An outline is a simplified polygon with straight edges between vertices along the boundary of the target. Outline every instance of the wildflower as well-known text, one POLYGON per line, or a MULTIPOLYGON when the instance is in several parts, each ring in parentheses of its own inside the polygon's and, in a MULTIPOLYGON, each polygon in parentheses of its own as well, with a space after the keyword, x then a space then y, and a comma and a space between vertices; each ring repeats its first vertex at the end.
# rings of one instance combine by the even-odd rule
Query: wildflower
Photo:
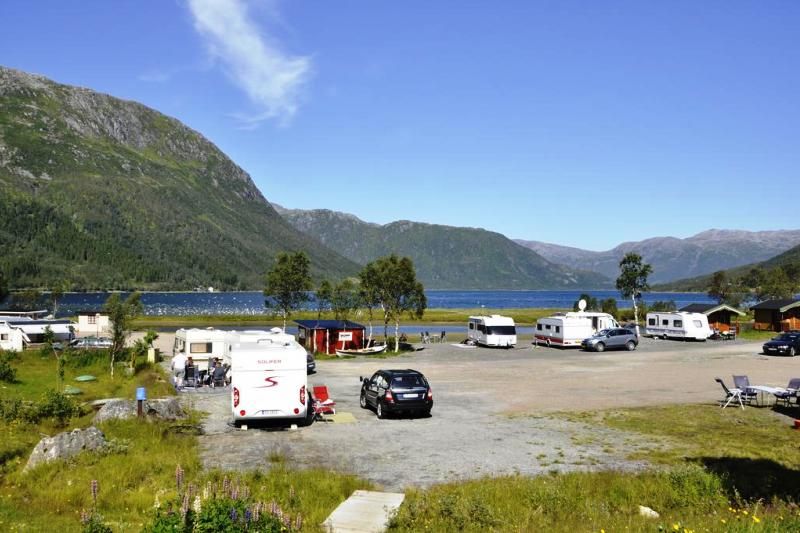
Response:
POLYGON ((756 516, 754 514, 752 517, 754 523, 760 523, 761 520, 756 516))
POLYGON ((252 512, 249 510, 251 509, 247 509, 246 508, 244 517, 246 523, 249 524, 252 518, 252 512))
POLYGON ((262 506, 262 502, 259 502, 254 505, 252 514, 253 516, 253 520, 257 522, 259 521, 262 506))
POLYGON ((295 529, 299 531, 302 530, 303 520, 302 521, 302 517, 299 513, 295 521, 295 529))
POLYGON ((81 509, 80 515, 80 519, 81 523, 85 525, 88 524, 91 515, 84 509, 81 509))
POLYGON ((189 483, 187 487, 187 492, 189 496, 190 499, 193 499, 196 493, 196 487, 193 483, 189 483))
POLYGON ((250 491, 248 486, 245 485, 241 490, 242 494, 242 499, 246 500, 248 499, 250 495, 250 491))
POLYGON ((676 523, 672 526, 674 531, 678 531, 680 529, 680 525, 677 523, 676 523))
POLYGON ((176 484, 178 492, 180 492, 182 487, 184 476, 184 470, 180 467, 182 466, 178 465, 175 472, 176 484))
POLYGON ((154 504, 154 509, 159 509, 161 505, 159 494, 156 494, 154 504))
POLYGON ((235 508, 231 508, 230 513, 230 518, 232 522, 236 522, 238 517, 237 512, 235 508))
POLYGON ((193 503, 193 508, 192 506, 194 512, 199 515, 201 511, 201 499, 199 495, 195 497, 193 503))
POLYGON ((239 495, 239 491, 238 486, 234 486, 231 490, 230 495, 231 499, 235 499, 234 500, 238 499, 239 495))
POLYGON ((223 492, 226 496, 227 495, 229 491, 231 483, 227 476, 223 479, 223 492))
POLYGON ((97 497, 99 489, 98 481, 96 480, 92 480, 91 483, 91 493, 93 500, 94 507, 96 507, 97 499, 97 497))
POLYGON ((722 520, 721 518, 721 523, 726 524, 727 522, 727 520, 723 518, 722 520))
POLYGON ((745 516, 749 514, 747 510, 743 510, 742 512, 745 516))

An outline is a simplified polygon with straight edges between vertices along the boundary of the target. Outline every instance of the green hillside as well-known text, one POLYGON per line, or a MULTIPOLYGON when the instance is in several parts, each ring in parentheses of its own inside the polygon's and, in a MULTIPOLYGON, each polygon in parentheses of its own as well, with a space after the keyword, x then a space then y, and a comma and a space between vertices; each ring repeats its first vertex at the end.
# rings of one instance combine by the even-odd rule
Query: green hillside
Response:
POLYGON ((500 234, 481 229, 454 227, 403 221, 383 225, 369 224, 351 215, 327 210, 289 210, 278 208, 279 212, 298 229, 320 240, 329 247, 360 263, 365 263, 393 252, 413 259, 419 278, 427 288, 444 289, 539 289, 598 288, 609 287, 610 281, 601 275, 569 268, 549 262, 533 251, 517 244, 500 234))
POLYGON ((315 276, 336 277, 355 273, 358 266, 289 226, 270 206, 247 174, 204 137, 177 121, 137 103, 125 101, 84 89, 58 84, 41 77, 0 67, 0 250, 0 267, 13 287, 46 287, 65 280, 75 288, 122 288, 183 289, 198 286, 257 289, 263 287, 263 274, 270 268, 278 251, 305 250, 309 255, 315 276))

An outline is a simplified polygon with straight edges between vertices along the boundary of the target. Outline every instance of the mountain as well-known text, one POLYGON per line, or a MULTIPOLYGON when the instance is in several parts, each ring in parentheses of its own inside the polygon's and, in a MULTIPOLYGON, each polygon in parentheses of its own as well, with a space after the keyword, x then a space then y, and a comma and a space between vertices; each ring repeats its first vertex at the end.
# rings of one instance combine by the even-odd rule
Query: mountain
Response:
POLYGON ((274 206, 295 228, 318 239, 332 249, 361 264, 391 253, 410 257, 414 262, 419 278, 427 288, 444 289, 564 289, 609 287, 610 280, 596 274, 553 264, 534 252, 516 244, 501 234, 474 228, 464 228, 405 221, 401 221, 380 225, 365 222, 352 215, 328 210, 290 210, 274 206))
POLYGON ((717 271, 766 260, 800 244, 800 230, 785 230, 752 232, 748 231, 711 229, 685 239, 670 237, 658 237, 636 242, 627 242, 607 251, 597 252, 533 241, 516 240, 515 242, 535 251, 550 261, 572 267, 598 272, 614 280, 619 274, 619 262, 627 252, 638 252, 645 261, 653 266, 653 273, 650 277, 650 283, 660 283, 712 273, 717 271))
POLYGON ((315 276, 337 277, 356 273, 358 266, 290 226, 264 198, 249 176, 203 136, 177 121, 143 105, 80 88, 59 84, 39 76, 0 67, 0 250, 0 267, 13 287, 47 287, 66 280, 74 288, 127 288, 178 289, 199 286, 260 289, 278 251, 303 250, 309 254, 315 276))

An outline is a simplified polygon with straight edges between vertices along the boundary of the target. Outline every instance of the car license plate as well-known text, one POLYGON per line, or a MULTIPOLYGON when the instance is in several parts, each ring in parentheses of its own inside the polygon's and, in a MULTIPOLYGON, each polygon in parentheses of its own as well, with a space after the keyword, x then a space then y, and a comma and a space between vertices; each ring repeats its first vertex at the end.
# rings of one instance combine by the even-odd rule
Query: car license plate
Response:
POLYGON ((418 397, 418 395, 416 394, 404 394, 401 396, 405 399, 413 399, 418 397))

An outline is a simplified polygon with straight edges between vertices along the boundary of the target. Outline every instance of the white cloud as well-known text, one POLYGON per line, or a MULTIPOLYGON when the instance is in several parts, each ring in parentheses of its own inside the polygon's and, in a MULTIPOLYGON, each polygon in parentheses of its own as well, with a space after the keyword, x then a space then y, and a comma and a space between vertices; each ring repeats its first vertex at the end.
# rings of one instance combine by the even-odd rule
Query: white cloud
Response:
POLYGON ((311 61, 309 57, 291 56, 283 52, 277 44, 259 29, 249 17, 247 7, 242 0, 189 0, 188 4, 193 17, 196 30, 205 38, 211 54, 223 63, 231 80, 242 89, 260 111, 250 116, 236 115, 247 127, 253 128, 266 119, 276 119, 284 122, 290 119, 297 110, 300 91, 309 78, 311 70, 311 61))

